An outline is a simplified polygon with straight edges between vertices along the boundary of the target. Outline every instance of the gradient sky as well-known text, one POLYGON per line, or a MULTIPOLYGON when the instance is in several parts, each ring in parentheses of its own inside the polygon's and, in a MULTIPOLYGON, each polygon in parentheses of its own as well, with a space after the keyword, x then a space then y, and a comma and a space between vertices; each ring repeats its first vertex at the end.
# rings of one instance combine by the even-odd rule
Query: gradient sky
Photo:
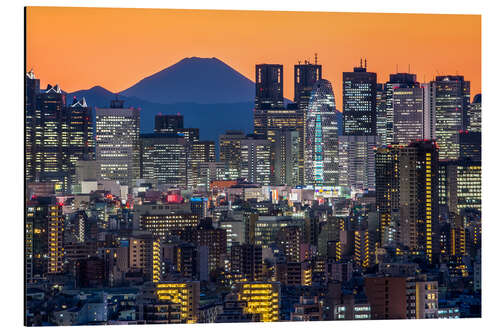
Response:
POLYGON ((420 82, 429 81, 437 74, 460 74, 471 81, 471 95, 481 92, 481 17, 477 15, 447 15, 293 12, 146 9, 37 7, 29 7, 27 11, 26 50, 27 70, 33 68, 43 87, 48 83, 59 84, 64 91, 73 91, 99 85, 114 92, 124 90, 143 78, 163 69, 187 57, 217 57, 253 81, 256 63, 279 63, 284 65, 284 96, 293 100, 293 66, 299 60, 314 61, 314 53, 318 53, 318 63, 323 64, 323 77, 331 81, 340 110, 342 71, 352 71, 353 66, 358 65, 360 57, 367 58, 368 70, 378 73, 378 82, 386 82, 390 73, 408 71, 408 65, 420 82))

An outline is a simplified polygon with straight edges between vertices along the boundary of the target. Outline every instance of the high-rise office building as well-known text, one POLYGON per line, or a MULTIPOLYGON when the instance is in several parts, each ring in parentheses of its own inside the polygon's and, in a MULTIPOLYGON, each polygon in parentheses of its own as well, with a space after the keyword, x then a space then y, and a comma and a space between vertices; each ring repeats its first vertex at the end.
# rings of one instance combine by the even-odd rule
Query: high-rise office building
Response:
POLYGON ((392 146, 388 146, 377 149, 375 157, 376 195, 376 202, 379 218, 379 225, 378 230, 380 239, 378 240, 381 246, 385 246, 396 243, 396 229, 399 222, 399 194, 400 172, 398 147, 392 146))
POLYGON ((385 83, 384 87, 386 99, 386 130, 387 144, 394 143, 394 120, 395 115, 394 110, 394 91, 397 89, 409 89, 420 86, 416 79, 416 75, 409 73, 397 73, 395 74, 390 74, 389 81, 385 83))
POLYGON ((295 130, 281 129, 276 131, 276 135, 273 147, 274 159, 274 163, 273 167, 274 173, 274 184, 280 185, 285 184, 291 186, 296 186, 301 184, 299 173, 300 138, 299 132, 295 130))
POLYGON ((420 87, 417 82, 415 86, 410 88, 393 86, 392 96, 393 118, 393 143, 407 145, 411 142, 416 140, 420 140, 424 138, 424 89, 420 87))
POLYGON ((283 65, 277 64, 256 64, 255 79, 255 109, 276 108, 283 108, 283 65))
POLYGON ((348 187, 357 190, 375 189, 375 155, 380 137, 372 136, 339 136, 339 185, 348 187))
POLYGON ((69 141, 68 148, 69 170, 72 185, 76 185, 76 169, 77 161, 88 160, 93 160, 95 157, 94 135, 93 131, 92 114, 92 109, 87 104, 85 98, 78 100, 74 98, 72 103, 67 107, 66 111, 68 114, 68 121, 69 141))
MULTIPOLYGON (((304 122, 303 114, 302 110, 298 108, 296 104, 289 104, 286 109, 254 109, 254 134, 255 134, 270 141, 273 147, 271 154, 271 165, 274 165, 280 161, 276 161, 276 152, 278 141, 281 140, 281 144, 283 144, 283 138, 278 138, 278 135, 282 135, 286 131, 297 131, 297 141, 296 146, 298 149, 296 159, 297 157, 297 166, 298 176, 300 180, 303 172, 303 154, 304 150, 303 144, 304 122)), ((281 184, 276 173, 272 172, 272 178, 273 184, 281 184)))
POLYGON ((441 161, 439 165, 439 186, 440 204, 447 205, 450 212, 457 214, 462 214, 464 209, 475 209, 481 212, 481 161, 476 161, 469 159, 458 159, 460 160, 441 161))
POLYGON ((424 108, 423 107, 424 112, 424 139, 430 140, 435 138, 435 128, 436 124, 435 109, 432 108, 432 99, 433 97, 431 93, 431 83, 422 83, 421 86, 423 89, 424 99, 423 97, 424 103, 423 102, 424 108))
POLYGON ((299 61, 299 64, 294 65, 294 102, 298 105, 299 109, 304 110, 307 108, 313 88, 313 86, 317 81, 322 79, 322 65, 317 64, 317 61, 313 64, 306 60, 302 65, 299 61))
POLYGON ((463 76, 453 75, 438 76, 431 83, 431 106, 435 112, 436 122, 436 139, 440 148, 439 155, 440 160, 458 159, 459 155, 459 131, 464 130, 466 123, 464 119, 470 103, 470 81, 465 81, 463 76))
POLYGON ((241 147, 241 158, 240 163, 241 177, 246 178, 249 182, 264 185, 269 185, 271 180, 271 141, 264 139, 260 139, 254 136, 250 135, 240 141, 241 147))
POLYGON ((361 62, 359 67, 355 67, 352 72, 343 72, 343 135, 376 135, 377 119, 376 108, 377 100, 377 73, 367 72, 366 63, 366 59, 364 68, 361 62))
POLYGON ((186 142, 184 138, 175 134, 163 133, 155 133, 151 134, 140 134, 140 171, 141 179, 153 180, 160 184, 165 184, 182 188, 186 188, 187 184, 187 165, 186 142))
POLYGON ((481 94, 476 94, 472 102, 469 106, 467 110, 467 124, 466 129, 470 132, 481 132, 482 106, 481 108, 482 102, 481 94))
POLYGON ((34 73, 31 69, 25 76, 25 144, 24 142, 25 150, 25 178, 27 182, 31 182, 35 180, 35 176, 36 174, 34 156, 35 158, 35 131, 36 127, 35 124, 37 105, 37 97, 40 93, 40 80, 36 78, 34 73))
POLYGON ((423 253, 429 262, 435 262, 439 251, 437 242, 438 210, 438 148, 435 141, 427 141, 416 141, 407 146, 400 149, 399 163, 400 162, 399 181, 400 225, 398 229, 398 238, 400 243, 407 247, 412 251, 423 253))
POLYGON ((123 185, 132 186, 135 180, 140 178, 140 144, 139 140, 140 118, 140 109, 131 108, 124 108, 124 102, 119 100, 115 100, 111 102, 110 108, 96 108, 96 158, 99 170, 99 178, 104 179, 117 180, 123 185))
POLYGON ((65 108, 66 100, 65 96, 59 86, 54 86, 48 85, 46 90, 37 95, 36 104, 36 108, 33 121, 34 123, 34 129, 32 133, 33 142, 32 149, 32 168, 34 171, 34 180, 41 182, 51 182, 55 183, 57 192, 66 192, 69 188, 69 169, 68 149, 69 143, 68 116, 65 108))
POLYGON ((241 140, 245 138, 245 134, 240 131, 226 131, 226 133, 219 136, 219 161, 226 164, 232 179, 240 178, 241 170, 241 140))
POLYGON ((376 102, 377 126, 376 131, 380 146, 384 146, 388 144, 387 139, 387 97, 385 89, 384 84, 378 83, 377 85, 376 98, 376 102))
POLYGON ((204 186, 204 182, 200 176, 201 175, 200 164, 210 162, 215 162, 215 143, 212 141, 197 141, 192 144, 190 151, 190 156, 187 158, 190 162, 190 174, 191 176, 188 180, 188 188, 196 188, 199 186, 204 186))
POLYGON ((307 111, 305 118, 305 136, 304 165, 305 183, 313 185, 338 185, 338 127, 337 118, 335 110, 335 101, 331 83, 326 80, 319 80, 314 85, 307 111))
POLYGON ((481 132, 474 132, 466 130, 464 131, 459 131, 458 138, 459 136, 459 159, 469 159, 475 161, 481 161, 481 150, 482 152, 481 145, 482 139, 481 132))

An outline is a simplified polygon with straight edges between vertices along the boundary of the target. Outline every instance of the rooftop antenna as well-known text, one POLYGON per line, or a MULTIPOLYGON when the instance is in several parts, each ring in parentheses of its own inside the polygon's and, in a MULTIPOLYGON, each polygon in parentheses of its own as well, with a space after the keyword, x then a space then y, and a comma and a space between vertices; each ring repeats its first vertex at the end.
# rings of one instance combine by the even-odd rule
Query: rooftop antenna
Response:
POLYGON ((367 59, 365 57, 365 70, 367 67, 367 59))
POLYGON ((363 67, 362 62, 362 58, 360 58, 360 67, 362 68, 363 67))
POLYGON ((315 53, 315 65, 317 65, 317 53, 315 53))

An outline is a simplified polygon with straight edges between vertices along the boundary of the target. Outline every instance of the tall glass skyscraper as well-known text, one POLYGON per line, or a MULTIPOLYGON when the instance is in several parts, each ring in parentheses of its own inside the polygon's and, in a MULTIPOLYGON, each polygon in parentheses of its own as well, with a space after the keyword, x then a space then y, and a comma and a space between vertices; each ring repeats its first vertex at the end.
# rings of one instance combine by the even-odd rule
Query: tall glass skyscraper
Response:
POLYGON ((99 169, 99 177, 103 179, 118 180, 123 185, 132 186, 134 181, 139 178, 140 170, 139 132, 140 124, 140 113, 139 109, 131 108, 124 108, 123 101, 117 100, 113 100, 110 108, 96 108, 96 158, 99 169))
POLYGON ((338 126, 335 108, 335 101, 332 87, 330 82, 322 79, 317 81, 314 85, 306 115, 305 152, 305 176, 306 184, 315 185, 338 185, 338 126))
POLYGON ((365 62, 365 67, 355 67, 353 72, 343 72, 343 135, 376 135, 377 123, 376 104, 377 106, 377 77, 376 73, 367 72, 366 67, 366 59, 365 62))
POLYGON ((255 89, 256 87, 255 102, 255 109, 270 108, 283 108, 283 65, 279 64, 258 64, 256 67, 255 89))
POLYGON ((431 107, 435 110, 436 124, 436 139, 440 148, 439 155, 439 160, 447 160, 458 159, 459 155, 459 132, 464 129, 466 123, 464 119, 470 102, 470 81, 465 81, 463 76, 437 76, 435 80, 431 82, 431 90, 432 98, 431 107))

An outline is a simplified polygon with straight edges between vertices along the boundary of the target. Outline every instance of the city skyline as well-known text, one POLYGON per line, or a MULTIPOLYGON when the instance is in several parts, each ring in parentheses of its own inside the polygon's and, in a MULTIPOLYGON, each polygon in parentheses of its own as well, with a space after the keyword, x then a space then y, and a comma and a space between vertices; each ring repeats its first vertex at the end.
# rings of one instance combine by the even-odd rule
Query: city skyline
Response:
MULTIPOLYGON (((65 83, 42 81, 46 73, 30 69, 24 73, 24 160, 25 182, 24 231, 25 326, 256 322, 346 320, 471 318, 482 317, 482 96, 473 90, 469 70, 440 72, 424 82, 415 74, 398 70, 387 78, 371 65, 365 54, 352 65, 341 67, 341 90, 327 74, 332 63, 316 59, 295 63, 292 70, 276 59, 263 61, 254 54, 252 75, 246 77, 217 58, 189 57, 117 94, 100 88, 71 93, 65 83)), ((314 35, 295 19, 295 30, 282 33, 284 46, 290 32, 302 47, 329 37, 327 26, 314 35)), ((123 51, 119 38, 100 48, 98 64, 114 58, 119 68, 135 51, 123 51)), ((87 54, 79 52, 79 43, 50 60, 62 62, 54 75, 69 62, 78 62, 81 54, 88 63, 102 36, 93 31, 96 41, 87 54)), ((266 40, 273 37, 274 25, 287 29, 279 18, 288 13, 262 12, 275 18, 267 36, 252 30, 258 54, 267 54, 266 40)), ((380 23, 380 38, 374 38, 390 57, 393 46, 402 40, 380 23)), ((118 10, 116 19, 106 11, 115 34, 129 18, 118 10)), ((94 65, 83 76, 76 67, 70 74, 77 79, 109 73, 94 65)), ((140 69, 169 43, 157 39, 157 52, 143 51, 140 69)), ((365 46, 370 43, 354 38, 369 22, 360 18, 359 31, 345 37, 365 46)), ((54 42, 42 42, 46 50, 58 49, 57 38, 65 38, 56 31, 54 42)), ((440 36, 443 45, 459 45, 451 38, 440 36)), ((212 13, 207 22, 221 23, 216 16, 229 13, 212 13)), ((132 46, 137 35, 124 29, 132 46)), ((194 30, 200 21, 187 17, 194 30)), ((255 20, 260 12, 245 12, 255 20)), ((304 19, 319 13, 300 13, 304 19)), ((161 23, 150 35, 163 31, 161 23)), ((462 55, 474 54, 462 46, 462 55)), ((214 36, 201 38, 210 43, 214 36)), ((240 15, 230 16, 235 23, 240 15)))
POLYGON ((418 82, 429 82, 438 75, 459 73, 471 80, 471 97, 481 91, 481 32, 479 15, 449 15, 301 12, 289 12, 140 9, 28 7, 27 14, 26 70, 33 68, 41 80, 42 87, 48 83, 61 85, 67 91, 86 89, 98 85, 115 92, 124 90, 142 79, 176 63, 186 57, 216 57, 254 82, 254 65, 260 63, 283 63, 284 97, 293 100, 293 65, 307 60, 314 64, 315 53, 324 69, 323 77, 332 82, 339 110, 342 111, 342 74, 359 65, 359 58, 368 59, 368 71, 378 73, 378 82, 387 82, 390 74, 401 72, 416 73, 418 82), (319 26, 321 31, 314 33, 303 26, 319 26), (380 38, 373 38, 372 33, 375 25, 380 33, 380 38), (260 22, 262 27, 252 32, 254 21, 260 22), (381 38, 390 38, 390 50, 381 38), (294 24, 298 15, 301 25, 294 24), (167 31, 175 31, 175 35, 168 35, 167 31), (45 31, 58 31, 51 35, 45 31), (265 35, 258 33, 265 28, 265 35), (264 47, 267 52, 259 52, 264 47))

